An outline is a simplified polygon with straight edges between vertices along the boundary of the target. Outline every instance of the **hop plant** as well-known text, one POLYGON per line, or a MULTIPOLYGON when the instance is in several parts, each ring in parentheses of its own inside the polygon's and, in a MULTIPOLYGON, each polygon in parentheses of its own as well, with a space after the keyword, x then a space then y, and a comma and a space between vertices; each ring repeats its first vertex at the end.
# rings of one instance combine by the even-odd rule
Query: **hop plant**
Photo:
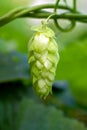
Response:
POLYGON ((42 25, 38 27, 34 27, 32 28, 35 32, 34 36, 33 36, 28 45, 28 62, 30 65, 31 74, 32 78, 32 81, 34 89, 39 97, 44 98, 42 99, 46 99, 46 98, 50 92, 51 95, 52 93, 52 84, 54 80, 55 76, 55 74, 57 66, 59 59, 58 46, 56 42, 54 36, 55 38, 55 35, 53 31, 49 28, 48 29, 47 25, 42 23, 42 25))

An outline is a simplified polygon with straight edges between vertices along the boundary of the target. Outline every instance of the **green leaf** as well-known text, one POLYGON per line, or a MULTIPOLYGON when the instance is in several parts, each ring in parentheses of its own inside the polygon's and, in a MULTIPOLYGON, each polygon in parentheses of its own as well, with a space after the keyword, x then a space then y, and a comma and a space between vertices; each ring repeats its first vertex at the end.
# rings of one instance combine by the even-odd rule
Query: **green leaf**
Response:
POLYGON ((18 117, 19 130, 87 130, 87 128, 85 128, 84 124, 81 124, 83 123, 77 121, 77 120, 66 118, 68 117, 64 117, 63 113, 61 111, 56 109, 57 108, 51 107, 47 107, 43 105, 35 103, 32 101, 27 99, 23 99, 21 103, 20 102, 20 107, 18 117))
POLYGON ((56 78, 62 80, 68 80, 70 84, 70 89, 71 89, 74 96, 78 102, 82 104, 87 105, 87 39, 83 39, 85 40, 78 41, 74 43, 67 45, 60 53, 60 60, 57 70, 57 74, 56 78))
POLYGON ((11 53, 0 53, 0 83, 8 81, 19 80, 28 79, 28 81, 30 77, 29 76, 29 66, 27 62, 27 58, 26 55, 20 54, 22 53, 13 52, 11 53))

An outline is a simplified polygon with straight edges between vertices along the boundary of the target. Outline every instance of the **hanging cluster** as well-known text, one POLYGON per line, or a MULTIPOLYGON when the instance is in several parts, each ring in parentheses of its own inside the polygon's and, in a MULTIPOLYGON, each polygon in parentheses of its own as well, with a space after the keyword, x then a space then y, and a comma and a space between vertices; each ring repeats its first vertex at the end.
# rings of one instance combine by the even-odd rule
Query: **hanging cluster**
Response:
POLYGON ((35 31, 36 31, 34 35, 30 41, 28 45, 28 61, 30 65, 31 74, 32 78, 32 81, 34 89, 39 97, 43 98, 44 100, 48 95, 50 92, 52 95, 52 84, 54 80, 55 76, 55 72, 56 70, 57 64, 59 60, 58 46, 54 38, 55 35, 53 31, 45 25, 44 24, 40 25, 42 26, 36 27, 31 28, 35 31))

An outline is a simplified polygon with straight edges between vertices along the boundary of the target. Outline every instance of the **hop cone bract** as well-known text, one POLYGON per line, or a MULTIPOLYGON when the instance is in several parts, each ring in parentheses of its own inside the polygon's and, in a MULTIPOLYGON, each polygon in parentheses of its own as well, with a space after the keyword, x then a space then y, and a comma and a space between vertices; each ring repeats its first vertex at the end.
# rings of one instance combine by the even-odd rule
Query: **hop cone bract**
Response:
POLYGON ((28 45, 28 61, 30 65, 31 74, 32 78, 32 81, 34 89, 39 97, 46 99, 45 98, 47 97, 49 93, 52 93, 52 84, 54 80, 55 76, 55 72, 56 70, 57 64, 59 60, 58 46, 54 38, 55 34, 54 33, 51 29, 46 26, 40 25, 42 26, 31 28, 36 31, 34 35, 30 41, 28 45))

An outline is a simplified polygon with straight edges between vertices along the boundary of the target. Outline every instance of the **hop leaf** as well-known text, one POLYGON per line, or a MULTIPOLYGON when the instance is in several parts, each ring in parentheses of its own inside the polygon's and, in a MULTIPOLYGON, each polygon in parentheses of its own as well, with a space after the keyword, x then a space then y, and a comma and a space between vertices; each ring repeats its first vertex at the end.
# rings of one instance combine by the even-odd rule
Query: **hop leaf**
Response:
POLYGON ((40 25, 42 26, 36 27, 31 28, 35 31, 36 31, 35 35, 33 36, 28 45, 28 61, 30 65, 32 78, 32 81, 34 89, 39 97, 43 98, 45 99, 48 95, 50 92, 52 95, 52 84, 54 80, 55 76, 55 75, 57 64, 59 60, 58 46, 54 38, 54 36, 55 36, 53 31, 45 25, 40 25))

